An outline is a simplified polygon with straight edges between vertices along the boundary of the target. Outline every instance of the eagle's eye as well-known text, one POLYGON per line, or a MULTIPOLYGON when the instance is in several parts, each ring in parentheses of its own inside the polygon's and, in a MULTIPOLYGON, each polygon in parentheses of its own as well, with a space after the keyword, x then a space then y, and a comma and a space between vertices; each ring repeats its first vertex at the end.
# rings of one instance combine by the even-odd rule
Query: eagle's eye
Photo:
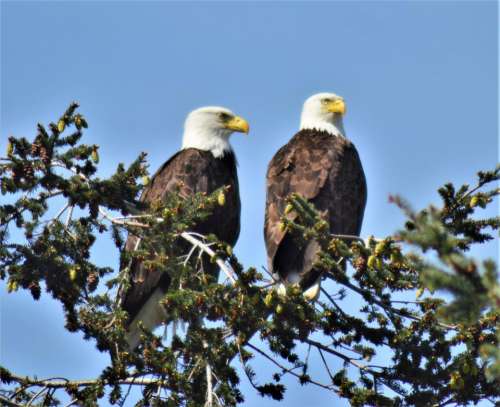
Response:
POLYGON ((220 112, 219 114, 218 112, 218 116, 222 121, 226 121, 229 120, 231 116, 228 114, 224 112, 220 112))
POLYGON ((321 102, 323 105, 326 105, 332 101, 329 99, 322 99, 321 102))

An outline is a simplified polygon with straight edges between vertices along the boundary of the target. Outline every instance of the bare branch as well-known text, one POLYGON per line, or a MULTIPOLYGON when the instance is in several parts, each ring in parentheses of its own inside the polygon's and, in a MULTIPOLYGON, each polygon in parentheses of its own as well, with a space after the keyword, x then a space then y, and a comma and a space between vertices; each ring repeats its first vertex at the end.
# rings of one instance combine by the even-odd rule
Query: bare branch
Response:
MULTIPOLYGON (((294 372, 290 369, 276 361, 276 360, 260 349, 250 343, 245 344, 260 354, 277 366, 281 369, 286 373, 292 374, 294 376, 300 379, 301 377, 302 376, 294 372)), ((332 390, 334 386, 330 385, 326 385, 308 378, 308 382, 328 390, 332 390)))
POLYGON ((67 208, 68 210, 69 204, 66 204, 55 216, 53 219, 53 221, 54 221, 58 220, 61 216, 66 210, 67 208))
POLYGON ((332 234, 330 235, 333 239, 334 238, 345 240, 353 240, 358 241, 364 244, 365 244, 365 240, 364 239, 360 237, 355 235, 337 234, 332 234))
POLYGON ((236 284, 236 280, 234 276, 235 275, 234 271, 231 266, 224 263, 221 259, 217 258, 215 252, 206 244, 193 236, 193 233, 189 232, 184 232, 179 235, 185 240, 198 247, 212 258, 215 258, 216 263, 223 272, 224 272, 234 286, 236 284))
MULTIPOLYGON (((76 387, 84 387, 94 385, 101 383, 105 385, 110 384, 99 379, 77 380, 71 380, 54 378, 44 379, 38 379, 27 377, 22 377, 11 373, 10 377, 13 381, 26 386, 43 386, 48 389, 61 388, 65 388, 69 386, 76 387)), ((151 384, 159 384, 164 382, 160 379, 152 379, 144 377, 129 377, 117 381, 117 383, 123 385, 127 384, 141 386, 151 384)))
POLYGON ((326 370, 333 384, 333 376, 330 370, 325 358, 321 349, 317 348, 318 351, 320 355, 326 370))
POLYGON ((361 370, 367 371, 371 373, 377 374, 377 372, 373 372, 364 365, 357 362, 356 360, 349 357, 335 350, 328 347, 321 343, 308 338, 304 340, 304 342, 314 346, 317 348, 334 355, 340 358, 346 362, 356 367, 361 370))
POLYGON ((208 407, 212 407, 213 405, 213 390, 212 373, 212 369, 210 363, 206 362, 206 370, 207 390, 207 396, 205 406, 208 407))
POLYGON ((65 225, 67 228, 69 225, 69 224, 71 221, 74 208, 74 205, 73 205, 69 207, 69 209, 66 220, 65 225))
POLYGON ((27 405, 27 407, 31 406, 34 401, 42 394, 49 389, 47 388, 49 387, 45 386, 31 398, 27 405))
POLYGON ((125 220, 128 218, 124 218, 118 219, 119 218, 114 218, 106 211, 100 207, 99 208, 99 213, 106 219, 110 222, 117 225, 124 226, 131 226, 136 227, 147 228, 151 227, 149 225, 133 221, 125 220))

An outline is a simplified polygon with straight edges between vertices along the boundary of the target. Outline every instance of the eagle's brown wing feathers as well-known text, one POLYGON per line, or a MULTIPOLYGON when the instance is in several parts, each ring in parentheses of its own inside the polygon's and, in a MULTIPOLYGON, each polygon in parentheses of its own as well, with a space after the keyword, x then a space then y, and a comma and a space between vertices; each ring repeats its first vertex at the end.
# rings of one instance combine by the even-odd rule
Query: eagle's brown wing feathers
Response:
MULTIPOLYGON (((190 148, 180 151, 172 157, 159 169, 143 192, 141 198, 142 202, 150 204, 157 200, 162 200, 170 193, 176 191, 184 197, 200 192, 210 193, 223 186, 229 186, 224 207, 216 207, 211 215, 204 221, 193 228, 194 232, 205 234, 213 233, 221 240, 234 245, 238 237, 240 228, 240 203, 235 160, 232 153, 228 154, 222 159, 216 160, 210 152, 190 148)), ((131 285, 122 298, 122 306, 129 314, 131 321, 155 289, 160 286, 166 292, 170 282, 169 273, 162 273, 157 270, 146 270, 140 262, 134 262, 131 267, 131 285)), ((126 243, 125 249, 130 251, 134 250, 137 244, 137 237, 129 236, 126 243)))
MULTIPOLYGON (((311 270, 317 250, 317 243, 311 242, 305 247, 300 248, 288 234, 278 227, 286 205, 286 198, 292 193, 298 193, 313 203, 329 222, 331 233, 353 234, 357 235, 360 231, 366 199, 366 182, 358 154, 353 144, 344 138, 332 136, 326 132, 311 130, 301 130, 286 145, 279 150, 269 164, 267 176, 267 191, 265 225, 265 237, 269 267, 284 278, 294 272, 304 277, 311 270)), ((302 284, 309 285, 309 279, 302 284)), ((294 218, 293 212, 289 217, 294 218)))

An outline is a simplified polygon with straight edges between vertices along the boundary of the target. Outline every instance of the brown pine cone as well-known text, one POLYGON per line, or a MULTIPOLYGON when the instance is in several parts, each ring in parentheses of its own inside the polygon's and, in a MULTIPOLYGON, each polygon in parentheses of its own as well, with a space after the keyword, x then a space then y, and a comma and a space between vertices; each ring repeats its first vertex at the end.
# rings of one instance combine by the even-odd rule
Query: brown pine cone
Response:
POLYGON ((21 166, 18 165, 11 168, 12 177, 15 183, 19 182, 24 176, 24 168, 21 166))
POLYGON ((41 293, 40 284, 39 286, 38 282, 31 282, 28 287, 29 288, 34 299, 38 300, 40 297, 41 293))
POLYGON ((26 180, 32 180, 34 177, 34 170, 31 164, 32 163, 25 163, 23 167, 24 176, 26 180))
POLYGON ((358 271, 364 271, 366 268, 367 262, 365 258, 361 256, 359 256, 354 260, 353 265, 358 271))
POLYGON ((39 136, 37 136, 31 146, 31 154, 34 156, 38 156, 42 147, 42 144, 39 136))
POLYGON ((90 291, 94 291, 97 288, 98 280, 97 274, 93 272, 91 272, 87 277, 87 283, 90 291))
POLYGON ((33 156, 37 156, 39 153, 40 149, 40 145, 36 143, 33 143, 31 146, 31 153, 33 156))
POLYGON ((39 154, 41 158, 45 165, 48 165, 50 162, 50 157, 49 153, 45 147, 41 147, 40 150, 39 154))

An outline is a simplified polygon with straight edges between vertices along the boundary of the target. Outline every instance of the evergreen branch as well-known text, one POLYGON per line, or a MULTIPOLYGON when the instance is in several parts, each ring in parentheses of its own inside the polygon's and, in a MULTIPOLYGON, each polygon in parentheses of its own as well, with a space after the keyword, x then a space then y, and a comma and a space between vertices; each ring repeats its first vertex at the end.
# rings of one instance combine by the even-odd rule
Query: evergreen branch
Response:
POLYGON ((212 373, 212 369, 210 363, 206 362, 206 371, 207 391, 205 407, 212 407, 213 405, 214 394, 213 390, 212 373))
POLYGON ((72 218, 74 207, 74 205, 71 205, 69 208, 67 216, 65 223, 66 228, 68 228, 72 218))
POLYGON ((16 403, 9 399, 0 395, 0 402, 4 403, 5 406, 12 407, 24 407, 23 405, 16 403))
POLYGON ((212 258, 215 259, 216 263, 219 267, 226 275, 233 285, 237 284, 234 276, 235 275, 234 271, 230 265, 226 265, 221 259, 217 258, 216 253, 207 245, 200 240, 194 237, 192 232, 182 232, 180 235, 181 237, 193 245, 198 247, 212 258))
MULTIPOLYGON (((290 369, 276 361, 275 359, 251 343, 247 343, 246 346, 248 346, 255 351, 260 354, 268 360, 278 367, 284 372, 288 374, 291 374, 301 380, 302 375, 297 374, 290 369)), ((316 381, 309 378, 307 381, 308 382, 322 388, 329 390, 333 389, 333 385, 326 385, 322 383, 316 381)))
MULTIPOLYGON (((388 312, 393 313, 400 316, 417 321, 421 321, 422 319, 414 315, 409 314, 391 306, 375 298, 371 292, 356 286, 344 278, 340 280, 334 280, 339 283, 354 291, 363 297, 366 301, 371 302, 381 307, 388 312)), ((440 322, 438 322, 438 325, 448 330, 457 330, 457 325, 451 325, 440 322)), ((334 277, 333 273, 329 273, 333 275, 334 277)))
POLYGON ((395 392, 401 395, 404 395, 404 393, 400 392, 396 387, 391 385, 387 380, 385 380, 381 373, 373 370, 367 365, 360 364, 355 360, 320 343, 311 339, 307 338, 304 342, 316 347, 319 351, 323 351, 329 353, 338 357, 343 360, 347 363, 352 365, 362 371, 371 374, 375 378, 382 380, 383 384, 395 392))
POLYGON ((66 328, 96 340, 99 351, 113 349, 116 357, 97 379, 85 380, 22 378, 0 367, 0 381, 11 387, 0 391, 0 404, 11 407, 61 404, 52 396, 66 391, 70 398, 67 405, 95 405, 108 393, 110 404, 125 404, 132 386, 145 386, 139 405, 157 402, 172 405, 234 406, 241 401, 238 373, 229 364, 238 349, 244 371, 257 392, 281 400, 285 386, 271 383, 260 385, 248 362, 251 356, 271 361, 276 383, 285 373, 333 392, 355 405, 446 405, 491 400, 499 394, 494 382, 500 371, 498 324, 498 270, 493 262, 484 262, 482 267, 464 254, 470 245, 493 239, 489 231, 500 227, 500 218, 475 219, 475 208, 486 208, 500 190, 478 191, 485 184, 498 180, 500 170, 479 173, 478 186, 457 188, 450 183, 438 190, 444 202, 442 208, 432 206, 417 213, 399 197, 392 199, 405 211, 408 221, 398 235, 380 239, 329 233, 328 224, 310 201, 296 194, 288 201, 298 216, 282 223, 301 248, 313 241, 319 244, 317 269, 336 281, 341 289, 340 297, 321 288, 325 300, 310 304, 301 295, 301 287, 292 285, 284 296, 262 285, 267 282, 255 268, 245 269, 224 245, 209 241, 205 236, 187 230, 208 215, 218 199, 198 193, 192 197, 173 194, 149 206, 137 204, 136 197, 148 180, 140 184, 137 179, 145 174, 144 153, 127 170, 122 163, 110 179, 97 179, 98 146, 76 145, 87 123, 81 115, 73 115, 77 105, 73 103, 56 124, 52 122, 47 130, 40 124, 34 141, 9 137, 8 158, 0 157, 2 193, 14 194, 15 204, 0 204, 0 278, 6 280, 8 292, 26 289, 38 300, 42 286, 65 306, 66 328), (193 322, 184 339, 175 334, 168 345, 145 329, 137 353, 119 350, 124 342, 126 312, 119 306, 125 290, 130 287, 130 267, 140 263, 145 272, 169 271, 171 280, 165 299, 167 320, 210 321, 210 329, 193 322), (109 289, 103 295, 99 282, 113 270, 95 265, 89 256, 99 235, 111 227, 115 244, 123 255, 119 274, 105 283, 109 289), (197 269, 200 257, 210 257, 231 282, 220 285, 197 269), (308 376, 310 349, 316 347, 330 380, 324 384, 308 376), (357 314, 342 303, 346 287, 359 296, 363 305, 357 314), (67 202, 50 221, 45 220, 51 197, 63 194, 67 202), (418 288, 417 300, 425 288, 430 294, 422 301, 391 300, 396 292, 411 293, 418 288), (383 366, 369 364, 370 359, 387 347, 393 353, 383 366), (402 241, 419 249, 419 253, 403 253, 393 242, 402 241), (257 331, 267 347, 260 349, 248 342, 257 331), (435 267, 424 259, 426 252, 437 256, 444 266, 435 267), (344 368, 335 373, 328 364, 331 360, 344 362, 344 368), (450 302, 434 295, 435 290, 446 291, 452 298, 450 302), (73 219, 73 210, 76 206, 89 213, 73 219), (66 137, 60 135, 72 124, 78 131, 66 137), (123 231, 136 242, 124 246, 123 231), (348 263, 353 266, 353 274, 342 267, 348 263), (7 230, 13 222, 17 231, 7 230))
POLYGON ((86 387, 99 384, 108 385, 114 385, 114 384, 139 386, 163 384, 165 380, 159 379, 153 379, 137 376, 130 376, 126 378, 115 381, 98 379, 93 379, 73 380, 56 378, 42 379, 29 378, 28 376, 24 377, 11 373, 10 374, 10 379, 26 388, 35 386, 38 387, 42 386, 46 389, 54 389, 72 387, 86 387))
POLYGON ((145 228, 149 228, 150 226, 149 225, 133 221, 128 221, 129 217, 114 218, 105 210, 101 207, 99 207, 99 213, 106 219, 113 224, 121 226, 127 226, 145 228))
POLYGON ((340 358, 345 362, 350 364, 361 370, 366 371, 372 374, 378 374, 378 372, 373 371, 366 366, 357 362, 356 360, 351 358, 320 343, 314 340, 308 338, 303 341, 306 343, 316 347, 316 348, 336 356, 340 358))
POLYGON ((326 361, 325 356, 324 358, 323 351, 319 348, 315 348, 317 349, 319 353, 325 368, 333 384, 334 378, 331 372, 327 362, 326 361))
POLYGON ((31 398, 27 405, 27 407, 31 406, 34 401, 43 393, 49 389, 47 388, 49 387, 45 386, 31 398))
MULTIPOLYGON (((364 244, 365 245, 366 244, 366 240, 360 237, 355 235, 339 234, 330 234, 329 236, 332 238, 336 239, 349 240, 354 241, 358 241, 364 244)), ((382 240, 384 239, 380 239, 372 238, 375 240, 382 240)))
POLYGON ((336 302, 330 294, 322 287, 321 286, 321 291, 330 301, 334 306, 339 313, 345 317, 346 315, 346 314, 342 309, 336 302))

